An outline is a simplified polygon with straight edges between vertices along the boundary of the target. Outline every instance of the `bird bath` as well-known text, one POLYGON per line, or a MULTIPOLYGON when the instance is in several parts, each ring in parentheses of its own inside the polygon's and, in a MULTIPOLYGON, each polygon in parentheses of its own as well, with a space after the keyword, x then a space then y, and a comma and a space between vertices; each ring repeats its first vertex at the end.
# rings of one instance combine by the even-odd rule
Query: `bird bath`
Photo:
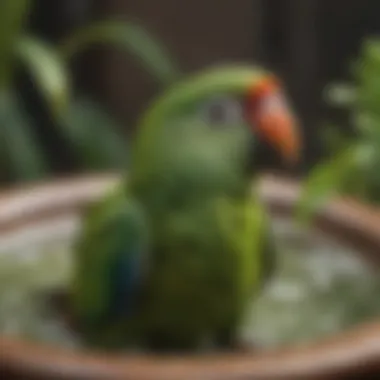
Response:
POLYGON ((8 378, 33 375, 33 378, 88 379, 122 378, 127 379, 302 379, 334 378, 339 374, 349 374, 380 367, 380 325, 374 321, 380 313, 379 289, 380 281, 375 265, 380 258, 380 216, 349 200, 340 200, 331 204, 321 213, 312 230, 302 230, 289 220, 289 216, 299 191, 297 183, 271 176, 264 177, 259 186, 263 199, 268 205, 274 220, 275 233, 283 252, 280 258, 280 270, 248 313, 240 333, 249 342, 251 338, 260 349, 247 353, 214 353, 175 357, 159 357, 141 353, 117 354, 92 352, 81 345, 81 341, 64 323, 57 312, 49 307, 44 297, 45 291, 65 284, 70 274, 70 250, 72 241, 80 227, 80 210, 115 184, 119 178, 109 175, 68 180, 9 192, 0 196, 0 371, 5 370, 8 378))

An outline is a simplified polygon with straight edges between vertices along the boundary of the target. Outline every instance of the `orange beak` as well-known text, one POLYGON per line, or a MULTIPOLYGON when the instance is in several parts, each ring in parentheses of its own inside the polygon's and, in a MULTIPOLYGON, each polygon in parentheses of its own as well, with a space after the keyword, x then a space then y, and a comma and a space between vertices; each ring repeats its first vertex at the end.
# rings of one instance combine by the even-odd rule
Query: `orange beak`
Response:
POLYGON ((300 159, 300 140, 298 124, 285 99, 281 92, 280 87, 272 78, 267 78, 253 88, 251 94, 251 119, 253 127, 256 133, 260 134, 265 140, 275 147, 289 164, 295 164, 300 159))

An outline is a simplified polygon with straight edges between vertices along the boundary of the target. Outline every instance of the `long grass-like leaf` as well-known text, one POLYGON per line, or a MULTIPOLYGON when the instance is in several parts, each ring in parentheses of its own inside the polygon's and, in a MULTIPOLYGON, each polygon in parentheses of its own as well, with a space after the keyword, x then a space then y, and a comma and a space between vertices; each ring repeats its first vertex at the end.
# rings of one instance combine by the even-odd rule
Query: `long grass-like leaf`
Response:
MULTIPOLYGON (((350 180, 359 174, 365 165, 371 161, 371 148, 363 145, 356 144, 348 147, 337 154, 331 159, 326 160, 316 166, 304 183, 302 193, 296 211, 296 217, 301 223, 306 224, 310 222, 315 212, 330 200, 344 190, 350 180)), ((356 177, 357 181, 360 181, 359 177, 356 177)))
POLYGON ((62 132, 74 147, 78 156, 81 160, 81 164, 87 169, 119 169, 124 168, 127 158, 127 145, 125 139, 118 133, 121 129, 111 117, 94 103, 86 99, 81 98, 76 100, 72 105, 62 124, 62 132))
POLYGON ((2 86, 9 83, 10 79, 12 66, 13 52, 12 48, 15 42, 19 37, 21 35, 25 18, 28 16, 31 4, 31 0, 1 0, 0 3, 0 78, 0 85, 2 86))
POLYGON ((0 100, 0 131, 2 156, 6 158, 11 177, 18 180, 32 180, 40 178, 48 173, 48 167, 45 158, 31 129, 29 121, 18 101, 12 94, 2 93, 0 100))
POLYGON ((63 55, 66 59, 70 59, 76 54, 94 44, 110 44, 120 49, 124 49, 139 59, 145 67, 147 71, 163 84, 168 84, 176 80, 179 76, 180 72, 164 46, 141 26, 138 24, 128 21, 109 20, 95 23, 90 26, 80 30, 72 35, 63 42, 61 50, 63 55))
POLYGON ((23 62, 29 69, 34 80, 42 93, 54 116, 59 117, 66 111, 69 103, 70 93, 70 75, 66 66, 66 62, 62 58, 55 48, 42 41, 32 37, 25 36, 19 39, 15 47, 16 52, 23 62))

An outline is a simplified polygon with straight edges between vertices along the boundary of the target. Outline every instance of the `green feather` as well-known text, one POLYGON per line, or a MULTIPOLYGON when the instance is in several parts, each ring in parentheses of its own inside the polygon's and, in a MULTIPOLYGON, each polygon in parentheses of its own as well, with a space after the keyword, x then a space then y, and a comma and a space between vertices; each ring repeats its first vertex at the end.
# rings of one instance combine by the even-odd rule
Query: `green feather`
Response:
POLYGON ((211 125, 191 114, 205 99, 221 93, 230 93, 237 96, 244 95, 267 73, 258 67, 229 66, 207 70, 176 84, 156 100, 142 118, 133 150, 132 166, 128 178, 117 190, 90 210, 76 252, 76 270, 73 299, 77 314, 90 321, 98 320, 109 307, 112 282, 109 275, 114 256, 121 253, 115 248, 122 240, 124 247, 137 239, 148 248, 149 270, 140 293, 138 306, 132 315, 122 317, 117 322, 90 328, 87 334, 88 341, 125 345, 135 343, 157 348, 194 348, 204 340, 210 338, 223 344, 229 344, 251 298, 259 290, 274 268, 275 250, 266 213, 258 198, 251 194, 251 176, 246 169, 254 137, 245 122, 228 125, 211 125))
POLYGON ((177 121, 185 112, 195 104, 199 104, 210 96, 227 93, 239 96, 245 94, 261 80, 270 73, 257 66, 237 65, 227 65, 210 68, 194 74, 174 84, 160 96, 159 96, 142 116, 138 126, 138 134, 132 148, 132 163, 130 176, 134 176, 137 171, 137 173, 144 170, 147 157, 150 151, 156 144, 167 125, 177 121))
POLYGON ((117 255, 128 254, 128 247, 137 242, 142 246, 148 244, 147 232, 143 213, 138 204, 124 194, 119 187, 105 199, 91 206, 87 212, 85 225, 76 246, 76 266, 73 281, 72 302, 75 313, 82 323, 96 326, 104 318, 110 306, 110 294, 113 281, 110 270, 112 262, 117 259, 117 255), (119 249, 125 246, 126 250, 119 249))

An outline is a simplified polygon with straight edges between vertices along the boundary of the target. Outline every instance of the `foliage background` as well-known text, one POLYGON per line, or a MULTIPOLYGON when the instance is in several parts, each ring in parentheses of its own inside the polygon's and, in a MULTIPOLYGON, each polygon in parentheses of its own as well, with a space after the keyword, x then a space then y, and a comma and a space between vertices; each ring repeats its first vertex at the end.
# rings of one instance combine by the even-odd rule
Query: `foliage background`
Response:
MULTIPOLYGON (((331 151, 328 145, 324 143, 325 125, 332 125, 346 137, 353 133, 349 113, 342 109, 330 106, 323 96, 325 86, 332 82, 349 80, 351 73, 349 64, 358 55, 364 38, 378 33, 380 29, 378 18, 380 3, 375 0, 347 0, 343 3, 324 0, 242 0, 235 2, 228 0, 196 0, 179 5, 176 0, 163 0, 152 5, 151 0, 69 0, 54 2, 47 0, 35 0, 25 25, 28 31, 54 45, 81 27, 110 16, 142 21, 153 35, 164 43, 170 53, 177 59, 178 66, 185 72, 216 62, 234 60, 255 60, 272 68, 282 75, 302 121, 305 132, 306 149, 299 174, 306 174, 322 157, 329 157, 331 151)), ((73 85, 78 101, 73 108, 83 108, 90 102, 95 103, 112 118, 113 128, 127 137, 133 132, 136 117, 160 88, 160 83, 146 72, 137 61, 116 46, 93 45, 70 62, 73 85)), ((35 127, 40 140, 48 153, 53 172, 60 175, 86 168, 77 159, 72 147, 62 141, 63 137, 57 131, 46 108, 34 89, 29 76, 20 69, 17 75, 17 85, 27 110, 38 121, 35 127)))

